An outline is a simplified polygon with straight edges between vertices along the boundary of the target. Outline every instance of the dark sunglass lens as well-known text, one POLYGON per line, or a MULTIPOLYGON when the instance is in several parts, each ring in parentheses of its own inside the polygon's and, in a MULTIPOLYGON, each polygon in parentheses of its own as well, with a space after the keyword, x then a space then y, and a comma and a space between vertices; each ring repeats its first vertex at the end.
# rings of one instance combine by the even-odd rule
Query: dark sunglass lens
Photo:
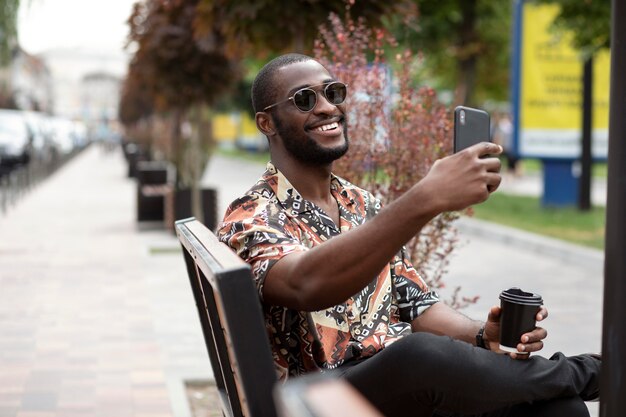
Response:
POLYGON ((328 85, 325 90, 325 95, 328 101, 333 104, 336 105, 340 104, 344 102, 347 94, 347 89, 345 84, 337 82, 328 85))
POLYGON ((316 94, 314 90, 308 89, 303 89, 296 92, 293 97, 294 103, 299 109, 306 112, 311 110, 315 107, 316 101, 316 94))

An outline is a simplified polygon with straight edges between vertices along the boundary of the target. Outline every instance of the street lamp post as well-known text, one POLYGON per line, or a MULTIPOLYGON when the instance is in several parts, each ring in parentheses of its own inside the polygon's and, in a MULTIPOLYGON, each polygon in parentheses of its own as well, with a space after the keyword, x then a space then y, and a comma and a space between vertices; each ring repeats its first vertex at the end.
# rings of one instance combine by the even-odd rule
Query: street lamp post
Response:
POLYGON ((609 125, 608 180, 607 210, 606 215, 605 267, 603 326, 603 339, 602 348, 603 360, 600 413, 600 417, 623 417, 626 409, 626 327, 623 322, 626 317, 626 258, 626 192, 626 76, 626 26, 620 16, 626 16, 626 2, 619 0, 612 0, 611 25, 611 69, 609 125))

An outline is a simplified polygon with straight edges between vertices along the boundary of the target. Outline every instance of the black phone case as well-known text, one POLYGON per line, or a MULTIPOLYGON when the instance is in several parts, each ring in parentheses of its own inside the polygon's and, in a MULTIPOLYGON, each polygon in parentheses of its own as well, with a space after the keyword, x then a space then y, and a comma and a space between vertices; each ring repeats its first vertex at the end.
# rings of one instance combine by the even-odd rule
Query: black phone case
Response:
POLYGON ((457 106, 454 112, 454 151, 455 153, 480 142, 491 141, 490 134, 490 116, 486 111, 478 109, 462 106, 457 106), (464 120, 461 119, 464 113, 464 120))

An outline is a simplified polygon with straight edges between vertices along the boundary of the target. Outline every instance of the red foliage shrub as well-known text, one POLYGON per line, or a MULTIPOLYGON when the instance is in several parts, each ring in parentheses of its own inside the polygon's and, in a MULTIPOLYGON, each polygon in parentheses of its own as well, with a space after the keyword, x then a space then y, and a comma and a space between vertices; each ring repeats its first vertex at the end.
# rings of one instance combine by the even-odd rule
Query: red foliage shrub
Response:
MULTIPOLYGON (((372 192, 385 203, 392 201, 422 179, 436 160, 452 152, 451 129, 451 111, 437 100, 435 92, 431 88, 414 86, 411 68, 415 60, 408 50, 396 54, 392 63, 385 62, 384 49, 398 49, 395 40, 382 29, 369 29, 362 20, 354 21, 348 13, 344 23, 336 14, 329 15, 329 24, 320 26, 320 36, 315 44, 314 52, 317 59, 334 73, 335 77, 349 85, 350 92, 348 122, 351 148, 346 157, 335 162, 334 171, 339 175, 372 192)), ((415 267, 433 290, 444 288, 443 278, 451 254, 458 242, 454 221, 458 218, 458 213, 443 213, 432 220, 406 246, 415 267)), ((476 301, 478 297, 462 297, 458 286, 446 302, 457 309, 476 301)))

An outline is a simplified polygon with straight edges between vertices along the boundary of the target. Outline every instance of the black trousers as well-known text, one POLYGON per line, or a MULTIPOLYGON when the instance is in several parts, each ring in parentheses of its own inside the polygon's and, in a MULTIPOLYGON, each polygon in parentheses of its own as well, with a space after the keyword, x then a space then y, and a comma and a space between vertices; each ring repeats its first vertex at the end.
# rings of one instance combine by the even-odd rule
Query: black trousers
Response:
POLYGON ((494 353, 448 337, 424 333, 415 333, 399 340, 372 357, 342 366, 337 371, 355 387, 387 417, 412 417, 487 416, 491 417, 546 416, 588 417, 589 413, 581 397, 597 391, 601 362, 586 355, 567 357, 559 352, 549 359, 534 355, 529 360, 514 360, 506 355, 494 353))

